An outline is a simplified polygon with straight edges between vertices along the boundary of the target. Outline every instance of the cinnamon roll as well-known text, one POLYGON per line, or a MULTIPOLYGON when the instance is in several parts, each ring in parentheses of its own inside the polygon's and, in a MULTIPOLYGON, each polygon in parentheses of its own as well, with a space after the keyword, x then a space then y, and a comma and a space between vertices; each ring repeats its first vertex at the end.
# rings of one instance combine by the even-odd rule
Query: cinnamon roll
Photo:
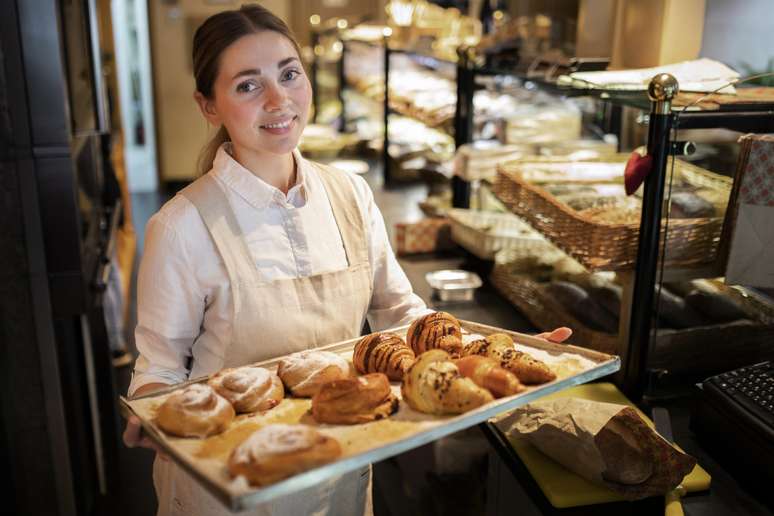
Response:
POLYGON ((219 395, 209 385, 196 383, 172 393, 162 404, 159 408, 156 417, 156 421, 160 428, 169 434, 181 437, 205 437, 223 432, 235 417, 235 410, 228 401, 219 395))
POLYGON ((309 426, 297 424, 271 424, 256 431, 232 451, 228 461, 227 468, 231 477, 244 476, 252 486, 264 486, 332 461, 339 457, 342 451, 338 441, 321 433, 309 426))
POLYGON ((284 384, 294 396, 303 397, 311 397, 316 393, 321 384, 331 381, 350 377, 350 367, 348 361, 334 352, 310 350, 296 353, 282 359, 279 364, 277 374, 284 384))
POLYGON ((237 413, 249 413, 271 409, 278 404, 284 398, 284 391, 282 383, 278 376, 264 368, 255 366, 247 366, 243 367, 224 369, 212 376, 208 383, 219 394, 231 403, 237 413))

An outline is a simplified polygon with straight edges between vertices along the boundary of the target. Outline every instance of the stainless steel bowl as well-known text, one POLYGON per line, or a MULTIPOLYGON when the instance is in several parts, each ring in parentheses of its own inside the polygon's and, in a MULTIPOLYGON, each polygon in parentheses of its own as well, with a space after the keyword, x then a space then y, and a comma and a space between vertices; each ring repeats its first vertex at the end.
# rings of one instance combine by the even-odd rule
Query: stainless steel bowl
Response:
POLYGON ((473 299, 475 290, 482 286, 482 280, 478 275, 472 272, 461 270, 440 270, 427 273, 426 280, 433 290, 433 296, 439 300, 444 302, 453 301, 470 301, 473 299))

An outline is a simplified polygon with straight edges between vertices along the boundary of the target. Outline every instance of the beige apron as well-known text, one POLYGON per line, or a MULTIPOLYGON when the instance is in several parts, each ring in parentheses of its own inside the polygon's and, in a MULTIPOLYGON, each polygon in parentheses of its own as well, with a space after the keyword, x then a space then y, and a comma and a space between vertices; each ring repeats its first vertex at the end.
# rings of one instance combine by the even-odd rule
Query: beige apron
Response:
MULTIPOLYGON (((343 173, 317 165, 317 170, 324 186, 341 236, 348 263, 344 270, 304 277, 266 282, 260 276, 221 184, 209 173, 180 192, 196 206, 209 231, 224 262, 230 281, 234 308, 232 341, 221 358, 201 351, 194 344, 191 377, 215 373, 219 368, 238 366, 358 336, 363 326, 371 298, 372 280, 368 252, 367 226, 360 213, 352 184, 343 173)), ((370 480, 371 472, 368 466, 245 512, 251 515, 356 515, 371 514, 370 480)), ((185 472, 170 462, 157 459, 154 465, 154 483, 159 501, 159 516, 192 514, 209 516, 230 514, 226 508, 201 487, 185 472)))

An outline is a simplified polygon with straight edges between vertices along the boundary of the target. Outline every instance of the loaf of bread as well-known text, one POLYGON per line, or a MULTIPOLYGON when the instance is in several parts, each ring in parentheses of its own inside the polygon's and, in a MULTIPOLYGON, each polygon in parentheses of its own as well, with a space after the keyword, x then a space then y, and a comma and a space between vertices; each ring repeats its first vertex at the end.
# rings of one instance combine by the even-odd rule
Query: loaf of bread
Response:
POLYGON ((712 203, 693 193, 687 192, 678 192, 671 195, 671 205, 670 216, 675 219, 706 218, 715 216, 715 209, 712 203))
POLYGON ((457 319, 447 312, 440 311, 428 314, 414 321, 409 327, 406 339, 408 344, 417 356, 431 349, 443 349, 446 345, 448 351, 453 351, 455 347, 461 347, 462 336, 460 323, 457 319))
POLYGON ((553 281, 544 287, 546 293, 556 299, 559 304, 579 321, 591 329, 615 335, 618 331, 618 314, 610 312, 592 299, 584 289, 573 283, 562 281, 553 281))
POLYGON ((340 456, 342 452, 340 444, 335 439, 320 432, 309 426, 297 424, 272 424, 255 431, 241 444, 234 449, 229 458, 227 468, 231 477, 244 476, 252 486, 265 486, 320 465, 331 462, 340 456))
POLYGON ((312 399, 312 413, 315 420, 321 423, 338 424, 351 424, 364 423, 385 418, 397 411, 399 404, 397 397, 392 393, 389 380, 384 373, 372 373, 360 377, 337 380, 323 384, 312 399))
POLYGON ((695 310, 690 306, 686 304, 685 300, 677 296, 662 286, 659 299, 658 312, 659 319, 668 327, 679 329, 702 326, 707 323, 700 313, 695 310))
POLYGON ((719 292, 714 292, 709 289, 699 286, 688 293, 684 299, 686 304, 709 318, 714 323, 724 323, 747 318, 748 314, 733 300, 729 297, 719 292))
POLYGON ((404 374, 415 358, 414 352, 398 334, 387 332, 370 334, 364 337, 355 345, 353 355, 353 362, 358 373, 385 373, 390 380, 398 381, 402 380, 404 374))
POLYGON ((156 420, 159 427, 169 434, 181 437, 196 437, 201 438, 221 433, 228 427, 235 417, 235 411, 229 402, 218 394, 209 385, 196 383, 182 389, 175 391, 166 398, 157 411, 156 420))

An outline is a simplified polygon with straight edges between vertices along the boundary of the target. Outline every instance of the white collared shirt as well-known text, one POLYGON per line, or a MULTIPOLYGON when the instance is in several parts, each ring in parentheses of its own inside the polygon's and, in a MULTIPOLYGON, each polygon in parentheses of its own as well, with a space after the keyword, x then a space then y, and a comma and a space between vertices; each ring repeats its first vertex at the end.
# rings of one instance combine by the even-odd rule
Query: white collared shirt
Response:
MULTIPOLYGON (((185 196, 177 195, 163 206, 148 222, 138 281, 138 324, 135 332, 138 357, 129 391, 130 395, 140 386, 155 382, 172 384, 187 380, 189 372, 187 366, 195 344, 223 350, 231 340, 233 304, 227 272, 208 230, 194 205, 185 196)), ((217 153, 211 173, 226 187, 226 195, 246 238, 247 244, 260 275, 268 281, 301 277, 345 269, 348 261, 326 192, 315 168, 295 151, 297 173, 296 184, 285 194, 248 171, 231 157, 225 145, 217 153)), ((346 173, 352 182, 363 219, 367 224, 369 259, 372 271, 373 291, 368 317, 372 330, 377 331, 407 323, 428 311, 422 299, 415 295, 391 248, 383 219, 367 183, 358 175, 346 173)))

